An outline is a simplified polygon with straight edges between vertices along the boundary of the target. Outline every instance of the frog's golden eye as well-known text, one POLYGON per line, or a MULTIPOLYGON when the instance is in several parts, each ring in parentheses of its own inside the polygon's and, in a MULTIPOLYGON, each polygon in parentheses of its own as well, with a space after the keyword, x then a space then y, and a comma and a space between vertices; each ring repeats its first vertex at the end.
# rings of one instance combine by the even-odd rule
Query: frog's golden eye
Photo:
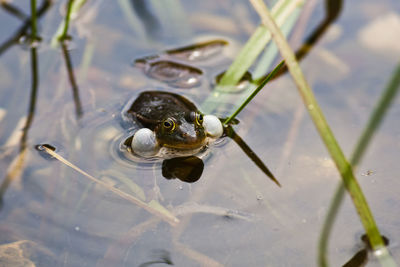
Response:
POLYGON ((201 125, 203 124, 203 115, 199 113, 196 113, 196 119, 195 117, 196 124, 200 126, 201 125))
POLYGON ((176 126, 174 121, 172 119, 168 118, 163 121, 163 125, 164 129, 166 129, 170 131, 173 131, 174 130, 176 126))

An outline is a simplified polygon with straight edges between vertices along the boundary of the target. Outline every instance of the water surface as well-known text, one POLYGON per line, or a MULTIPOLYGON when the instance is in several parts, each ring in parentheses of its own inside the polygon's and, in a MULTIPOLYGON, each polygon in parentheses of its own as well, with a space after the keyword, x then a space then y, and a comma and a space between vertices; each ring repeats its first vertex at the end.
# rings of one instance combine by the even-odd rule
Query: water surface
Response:
MULTIPOLYGON (((210 98, 214 77, 224 71, 259 22, 248 1, 190 1, 157 3, 152 0, 132 11, 129 1, 89 1, 71 26, 72 41, 68 43, 83 112, 81 117, 77 116, 76 108, 61 49, 50 45, 50 41, 62 19, 60 3, 53 5, 40 22, 40 34, 43 40, 38 47, 39 83, 33 122, 28 132, 25 150, 21 153, 21 133, 29 107, 31 84, 30 49, 25 44, 11 46, 0 56, 0 177, 2 184, 2 203, 0 213, 0 245, 20 241, 33 242, 38 266, 139 266, 144 263, 171 261, 177 266, 314 266, 320 229, 339 176, 305 111, 290 76, 285 75, 269 84, 239 116, 240 123, 234 129, 272 171, 283 186, 278 187, 262 173, 234 142, 227 139, 209 150, 203 159, 205 165, 201 178, 195 183, 185 183, 177 179, 167 180, 162 175, 162 162, 142 163, 120 154, 119 145, 127 133, 121 122, 121 112, 126 102, 145 90, 160 89, 182 94, 201 107, 222 117, 228 115, 241 97, 240 93, 223 98, 210 98), (196 62, 178 61, 201 70, 200 82, 189 88, 166 83, 133 66, 135 60, 151 55, 166 55, 165 51, 207 40, 224 39, 229 43, 217 56, 196 62), (156 200, 180 220, 179 224, 172 226, 159 217, 101 187, 56 159, 41 156, 34 146, 44 143, 51 144, 59 154, 89 174, 146 202, 156 200)), ((347 1, 341 16, 304 60, 301 65, 343 150, 349 155, 380 93, 383 89, 399 59, 399 50, 381 37, 383 45, 371 44, 365 36, 376 26, 381 33, 389 30, 400 31, 398 26, 400 6, 394 1, 356 3, 347 1)), ((399 242, 399 216, 396 210, 400 203, 398 188, 400 133, 398 119, 400 115, 399 100, 396 100, 357 173, 382 233, 390 239, 390 248, 395 259, 400 259, 399 242)), ((360 249, 363 230, 351 202, 346 198, 330 241, 330 257, 332 266, 342 266, 360 249)), ((323 2, 305 7, 312 16, 301 15, 290 39, 295 47, 307 36, 323 17, 323 2)), ((22 23, 0 9, 1 42, 5 42, 22 23)), ((20 6, 27 13, 30 6, 20 6)))

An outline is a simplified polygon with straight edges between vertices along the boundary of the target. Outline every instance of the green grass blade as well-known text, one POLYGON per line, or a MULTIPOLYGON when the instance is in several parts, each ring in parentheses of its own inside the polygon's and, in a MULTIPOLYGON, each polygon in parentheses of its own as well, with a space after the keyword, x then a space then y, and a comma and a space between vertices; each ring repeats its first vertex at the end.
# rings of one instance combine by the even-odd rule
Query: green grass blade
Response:
POLYGON ((367 234, 373 249, 384 249, 385 247, 381 236, 369 207, 358 183, 354 176, 351 165, 347 161, 330 128, 326 121, 324 116, 317 102, 311 89, 306 81, 293 52, 274 21, 269 11, 265 5, 261 0, 250 0, 262 19, 263 24, 271 31, 275 41, 276 42, 292 76, 301 95, 309 113, 322 139, 338 169, 345 185, 351 197, 367 234))
MULTIPOLYGON (((245 73, 250 67, 264 48, 271 38, 271 36, 268 30, 264 25, 260 25, 253 34, 249 40, 245 45, 242 50, 220 80, 217 86, 223 86, 236 85, 240 80, 245 73)), ((282 26, 288 17, 292 14, 295 9, 303 4, 303 0, 292 1, 288 0, 280 0, 274 7, 272 12, 274 17, 277 21, 279 26, 282 26)))
POLYGON ((252 64, 264 48, 269 41, 271 37, 268 30, 264 26, 260 25, 253 34, 249 40, 245 45, 242 50, 239 54, 235 59, 235 60, 223 76, 219 82, 218 86, 226 86, 233 85, 237 84, 247 70, 252 64))
MULTIPOLYGON (((269 43, 255 66, 253 73, 253 81, 261 80, 265 77, 272 65, 274 60, 276 59, 279 53, 278 48, 274 42, 269 43)), ((301 11, 300 9, 296 9, 293 13, 284 23, 281 28, 281 29, 284 34, 286 38, 292 30, 296 23, 300 15, 301 11)), ((260 83, 255 82, 259 85, 260 83)))

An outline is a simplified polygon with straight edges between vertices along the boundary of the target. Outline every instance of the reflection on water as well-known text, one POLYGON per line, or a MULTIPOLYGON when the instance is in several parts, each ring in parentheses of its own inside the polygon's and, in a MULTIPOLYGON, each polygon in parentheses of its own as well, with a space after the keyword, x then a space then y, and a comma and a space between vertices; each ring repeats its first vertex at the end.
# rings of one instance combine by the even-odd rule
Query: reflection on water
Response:
POLYGON ((224 47, 228 45, 227 41, 217 39, 199 43, 175 49, 167 50, 156 55, 148 56, 135 60, 135 66, 143 69, 144 73, 151 78, 160 81, 173 87, 190 89, 189 88, 198 87, 201 83, 203 71, 194 65, 211 59, 223 53, 224 47), (183 61, 183 63, 178 61, 183 61))
POLYGON ((168 179, 173 179, 177 178, 184 182, 191 183, 196 182, 201 176, 203 172, 204 166, 203 161, 199 158, 195 156, 190 156, 186 157, 180 157, 164 160, 162 164, 162 176, 168 179))
POLYGON ((187 46, 174 49, 167 50, 165 53, 175 58, 184 60, 189 61, 204 61, 223 53, 224 47, 229 45, 228 41, 222 40, 210 40, 212 41, 202 42, 187 46))
MULTIPOLYGON (((181 88, 192 88, 200 85, 201 81, 201 76, 203 72, 200 69, 179 63, 168 61, 157 61, 155 62, 146 62, 143 67, 144 71, 149 77, 160 81, 166 83, 171 86, 181 88)), ((139 61, 136 61, 135 65, 139 66, 140 65, 139 61)))

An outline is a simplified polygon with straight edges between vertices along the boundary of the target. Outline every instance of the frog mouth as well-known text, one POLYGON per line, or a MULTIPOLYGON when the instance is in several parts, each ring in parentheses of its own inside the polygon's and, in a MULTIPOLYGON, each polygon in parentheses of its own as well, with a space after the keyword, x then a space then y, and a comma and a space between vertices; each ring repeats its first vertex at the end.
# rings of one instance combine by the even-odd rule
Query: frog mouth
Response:
POLYGON ((170 149, 185 150, 190 150, 199 149, 203 147, 207 144, 206 138, 205 138, 201 140, 188 141, 182 142, 184 143, 167 144, 163 144, 162 146, 170 149))

